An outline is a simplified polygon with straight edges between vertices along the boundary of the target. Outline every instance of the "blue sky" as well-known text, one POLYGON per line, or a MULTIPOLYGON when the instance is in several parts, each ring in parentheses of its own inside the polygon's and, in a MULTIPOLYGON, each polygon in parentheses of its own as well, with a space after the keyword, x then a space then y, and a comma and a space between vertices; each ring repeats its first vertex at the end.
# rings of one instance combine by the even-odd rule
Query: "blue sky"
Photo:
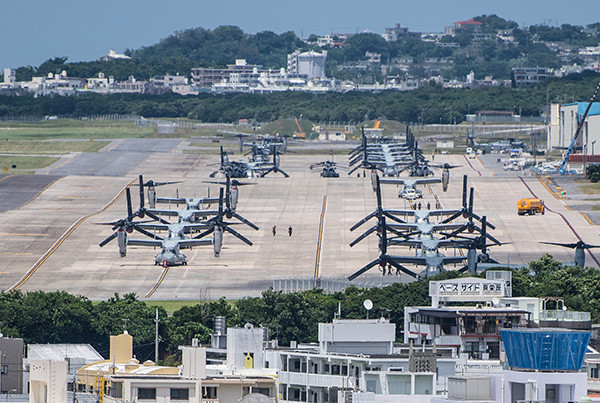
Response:
POLYGON ((229 0, 60 0, 2 0, 0 16, 0 67, 37 66, 47 59, 58 56, 67 57, 70 61, 95 60, 112 48, 119 52, 153 44, 176 31, 197 27, 214 28, 220 25, 237 25, 246 32, 253 33, 269 30, 278 33, 292 30, 301 35, 341 32, 353 33, 368 30, 375 33, 383 33, 385 28, 398 23, 416 32, 440 32, 453 22, 484 14, 495 14, 523 25, 541 24, 558 25, 565 23, 584 25, 600 21, 600 0, 580 0, 573 2, 546 0, 372 0, 368 1, 352 0, 307 0, 294 2, 285 0, 257 0, 251 1, 229 0))

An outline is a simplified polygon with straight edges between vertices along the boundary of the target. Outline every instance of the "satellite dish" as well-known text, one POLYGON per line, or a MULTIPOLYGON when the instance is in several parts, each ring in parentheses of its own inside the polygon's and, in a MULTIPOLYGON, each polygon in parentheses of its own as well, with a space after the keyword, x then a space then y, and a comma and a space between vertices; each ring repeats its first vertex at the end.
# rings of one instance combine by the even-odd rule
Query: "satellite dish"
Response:
POLYGON ((499 304, 500 300, 496 297, 495 296, 492 300, 492 304, 495 306, 499 304))
POLYGON ((363 302, 364 309, 365 308, 367 310, 371 310, 373 307, 373 302, 371 300, 367 299, 363 302))
POLYGON ((567 310, 567 307, 564 305, 563 304, 562 310, 565 311, 567 310))

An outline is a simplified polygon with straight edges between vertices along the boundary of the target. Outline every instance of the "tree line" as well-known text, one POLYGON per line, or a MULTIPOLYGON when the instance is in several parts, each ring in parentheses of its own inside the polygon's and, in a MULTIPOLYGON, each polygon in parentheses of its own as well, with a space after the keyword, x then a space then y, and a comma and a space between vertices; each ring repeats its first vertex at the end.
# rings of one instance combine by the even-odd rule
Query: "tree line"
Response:
POLYGON ((564 102, 585 101, 591 96, 600 78, 600 73, 586 72, 559 79, 549 79, 537 85, 524 89, 517 89, 502 87, 486 87, 467 89, 445 89, 435 83, 410 92, 386 91, 379 93, 356 92, 315 94, 290 91, 270 94, 201 94, 192 98, 175 94, 156 95, 134 94, 115 94, 109 95, 89 94, 69 97, 59 96, 34 97, 30 96, 0 96, 0 116, 36 116, 57 115, 63 117, 72 117, 107 114, 130 114, 148 117, 188 118, 205 122, 226 123, 244 119, 266 122, 303 115, 306 119, 317 122, 328 121, 360 121, 376 119, 396 120, 402 122, 443 123, 461 122, 466 114, 482 110, 522 111, 523 116, 539 116, 548 102, 564 102))
POLYGON ((28 81, 34 76, 45 76, 49 73, 59 73, 64 70, 72 77, 95 77, 101 72, 118 80, 124 80, 133 75, 139 80, 144 80, 156 75, 177 74, 188 76, 192 67, 208 67, 223 68, 239 59, 246 59, 248 63, 271 69, 278 69, 287 66, 287 55, 295 51, 328 50, 327 76, 342 79, 360 78, 364 82, 380 81, 385 79, 379 65, 356 73, 338 68, 343 65, 354 64, 365 59, 365 52, 374 52, 381 55, 381 65, 387 66, 386 74, 406 74, 393 60, 399 58, 411 61, 408 73, 418 78, 423 78, 440 75, 446 78, 463 80, 470 71, 474 71, 478 79, 491 75, 498 79, 509 79, 512 67, 558 67, 575 63, 582 64, 583 60, 576 54, 565 57, 547 46, 546 42, 560 43, 570 46, 596 46, 600 40, 600 22, 584 26, 565 24, 557 28, 543 24, 521 27, 514 21, 507 20, 492 14, 473 17, 481 23, 480 30, 485 39, 477 38, 473 32, 457 32, 455 36, 445 35, 440 40, 440 44, 422 40, 419 36, 407 36, 388 42, 380 35, 372 33, 362 33, 349 36, 342 45, 320 47, 316 45, 317 35, 310 35, 307 40, 299 38, 294 32, 290 31, 279 34, 269 31, 252 34, 246 33, 237 26, 220 26, 212 30, 199 27, 176 32, 155 44, 135 49, 128 49, 125 53, 132 58, 127 60, 68 62, 66 57, 57 57, 47 60, 38 67, 26 66, 19 67, 16 72, 18 81, 28 81), (452 62, 444 67, 431 68, 427 64, 428 59, 445 59, 452 62), (497 40, 496 33, 501 30, 515 39, 511 41, 497 40))
MULTIPOLYGON (((279 340, 280 345, 289 345, 290 341, 317 342, 318 323, 330 322, 340 308, 342 318, 365 318, 364 299, 373 301, 371 316, 384 316, 396 325, 397 340, 402 340, 404 306, 426 306, 430 304, 428 281, 466 276, 453 270, 421 281, 406 284, 398 283, 382 288, 362 289, 351 287, 342 292, 327 294, 318 289, 295 293, 285 294, 268 289, 261 296, 229 301, 224 298, 181 308, 168 317, 164 308, 159 308, 160 323, 159 328, 161 357, 170 364, 177 361, 178 345, 190 345, 192 338, 198 338, 201 343, 209 343, 216 315, 226 317, 228 327, 242 326, 246 323, 267 327, 271 337, 279 340)), ((62 292, 16 292, 0 293, 0 331, 7 336, 24 338, 26 343, 89 343, 106 357, 109 349, 109 335, 121 334, 125 329, 134 337, 134 353, 141 362, 153 358, 155 308, 131 294, 113 296, 107 300, 95 303, 87 298, 62 292)), ((594 269, 565 266, 547 254, 519 270, 513 270, 513 297, 562 296, 569 310, 591 312, 592 321, 600 319, 600 272, 594 269)))

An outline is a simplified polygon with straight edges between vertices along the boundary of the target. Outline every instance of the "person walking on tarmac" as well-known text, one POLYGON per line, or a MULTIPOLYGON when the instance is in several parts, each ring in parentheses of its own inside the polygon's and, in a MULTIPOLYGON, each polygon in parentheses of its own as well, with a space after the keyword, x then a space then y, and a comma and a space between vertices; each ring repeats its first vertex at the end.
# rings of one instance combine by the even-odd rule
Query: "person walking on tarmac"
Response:
POLYGON ((292 232, 293 230, 291 224, 288 229, 288 233, 290 237, 292 236, 292 232))
POLYGON ((274 237, 276 234, 276 225, 273 225, 272 229, 272 233, 274 237))

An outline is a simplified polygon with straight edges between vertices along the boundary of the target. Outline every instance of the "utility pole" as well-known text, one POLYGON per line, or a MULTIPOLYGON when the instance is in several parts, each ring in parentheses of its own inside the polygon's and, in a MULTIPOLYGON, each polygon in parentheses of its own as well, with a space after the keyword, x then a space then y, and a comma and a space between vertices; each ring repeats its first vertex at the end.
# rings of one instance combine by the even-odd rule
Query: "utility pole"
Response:
POLYGON ((159 321, 160 323, 158 308, 156 308, 155 325, 155 364, 158 365, 159 351, 159 333, 158 335, 159 327, 159 321))

